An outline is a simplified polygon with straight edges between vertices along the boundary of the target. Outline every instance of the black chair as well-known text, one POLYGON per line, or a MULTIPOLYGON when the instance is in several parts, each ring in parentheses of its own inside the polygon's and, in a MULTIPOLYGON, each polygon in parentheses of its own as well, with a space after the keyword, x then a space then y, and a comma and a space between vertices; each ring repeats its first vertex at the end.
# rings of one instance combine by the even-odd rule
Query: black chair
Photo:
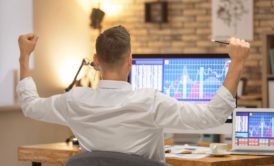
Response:
POLYGON ((74 156, 69 159, 66 165, 67 166, 169 166, 166 164, 161 162, 148 159, 145 158, 137 155, 132 154, 128 154, 116 152, 98 151, 94 151, 90 152, 83 152, 74 156))

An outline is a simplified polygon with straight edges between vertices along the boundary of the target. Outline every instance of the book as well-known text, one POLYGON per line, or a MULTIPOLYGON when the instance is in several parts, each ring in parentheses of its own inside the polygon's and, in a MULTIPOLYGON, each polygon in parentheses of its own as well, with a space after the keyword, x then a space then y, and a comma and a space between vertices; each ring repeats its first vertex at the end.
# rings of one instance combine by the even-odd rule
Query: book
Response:
POLYGON ((270 60, 271 74, 274 74, 274 48, 272 49, 270 49, 269 52, 270 60))

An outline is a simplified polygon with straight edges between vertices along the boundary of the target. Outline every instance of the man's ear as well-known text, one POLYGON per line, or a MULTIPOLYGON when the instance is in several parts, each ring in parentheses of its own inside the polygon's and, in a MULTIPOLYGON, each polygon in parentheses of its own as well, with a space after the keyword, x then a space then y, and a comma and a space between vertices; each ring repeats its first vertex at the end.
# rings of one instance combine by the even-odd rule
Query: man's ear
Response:
POLYGON ((93 58, 93 62, 94 62, 96 66, 99 66, 98 57, 97 59, 97 54, 94 54, 93 58))
POLYGON ((132 55, 131 53, 128 59, 128 66, 131 67, 132 65, 132 55))
POLYGON ((93 59, 93 63, 94 61, 95 67, 94 65, 95 70, 100 70, 100 64, 98 59, 97 54, 94 54, 93 59))

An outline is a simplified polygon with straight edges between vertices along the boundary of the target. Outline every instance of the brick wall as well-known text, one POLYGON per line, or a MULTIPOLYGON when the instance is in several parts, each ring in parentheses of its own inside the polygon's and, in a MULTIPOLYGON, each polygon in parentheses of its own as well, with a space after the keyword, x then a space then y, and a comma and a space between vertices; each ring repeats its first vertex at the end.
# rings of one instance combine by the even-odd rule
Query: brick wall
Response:
MULTIPOLYGON (((148 23, 144 23, 144 3, 148 0, 120 0, 115 3, 125 3, 123 7, 123 11, 119 13, 119 15, 115 17, 106 17, 103 23, 104 29, 119 24, 124 25, 130 32, 132 37, 133 53, 221 53, 226 51, 224 46, 216 45, 210 41, 211 31, 211 0, 168 0, 169 6, 168 5, 169 14, 168 18, 169 22, 161 25, 148 23)), ((254 0, 254 39, 251 43, 251 55, 247 62, 242 76, 248 78, 248 82, 247 89, 248 93, 261 93, 261 67, 262 45, 263 45, 262 36, 264 32, 274 31, 274 0, 254 0)), ((93 31, 94 37, 98 34, 93 31)))

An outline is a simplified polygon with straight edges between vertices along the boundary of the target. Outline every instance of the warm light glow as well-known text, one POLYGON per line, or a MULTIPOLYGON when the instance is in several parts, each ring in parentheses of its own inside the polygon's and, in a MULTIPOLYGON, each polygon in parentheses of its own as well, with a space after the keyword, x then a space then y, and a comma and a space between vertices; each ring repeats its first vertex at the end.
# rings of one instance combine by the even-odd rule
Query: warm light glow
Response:
MULTIPOLYGON (((69 40, 63 39, 62 38, 62 42, 57 42, 62 44, 57 45, 57 44, 51 47, 51 53, 54 57, 54 61, 52 61, 52 63, 57 73, 58 82, 60 87, 65 88, 69 86, 77 72, 81 64, 84 57, 89 54, 85 48, 81 46, 81 41, 69 42, 69 40)), ((82 76, 82 73, 80 73, 78 78, 82 76)))
POLYGON ((121 1, 120 2, 116 0, 117 1, 111 0, 101 0, 101 8, 106 14, 106 16, 113 17, 119 15, 119 14, 122 10, 122 6, 123 8, 121 1))
POLYGON ((92 8, 98 8, 100 3, 100 9, 104 11, 106 15, 106 17, 113 17, 118 16, 121 11, 122 11, 123 7, 124 5, 125 7, 125 2, 127 2, 127 0, 124 0, 121 4, 121 0, 86 0, 76 0, 76 1, 86 13, 90 14, 92 8))
POLYGON ((73 59, 73 57, 70 57, 70 59, 67 59, 62 62, 58 68, 58 75, 62 84, 63 87, 67 87, 72 81, 74 77, 75 76, 77 71, 80 66, 81 62, 81 59, 73 59))
MULTIPOLYGON (((68 87, 73 80, 81 64, 82 60, 83 59, 69 59, 65 61, 59 66, 58 73, 58 75, 62 83, 62 87, 68 87)), ((84 82, 82 86, 87 86, 89 85, 85 85, 85 81, 91 81, 92 87, 93 88, 95 88, 97 86, 99 79, 99 73, 89 66, 84 65, 80 71, 79 76, 78 74, 77 80, 80 80, 84 82)))
POLYGON ((98 3, 94 3, 98 1, 96 0, 97 1, 91 0, 76 0, 76 1, 84 11, 88 14, 90 13, 93 6, 96 6, 94 5, 98 3))

